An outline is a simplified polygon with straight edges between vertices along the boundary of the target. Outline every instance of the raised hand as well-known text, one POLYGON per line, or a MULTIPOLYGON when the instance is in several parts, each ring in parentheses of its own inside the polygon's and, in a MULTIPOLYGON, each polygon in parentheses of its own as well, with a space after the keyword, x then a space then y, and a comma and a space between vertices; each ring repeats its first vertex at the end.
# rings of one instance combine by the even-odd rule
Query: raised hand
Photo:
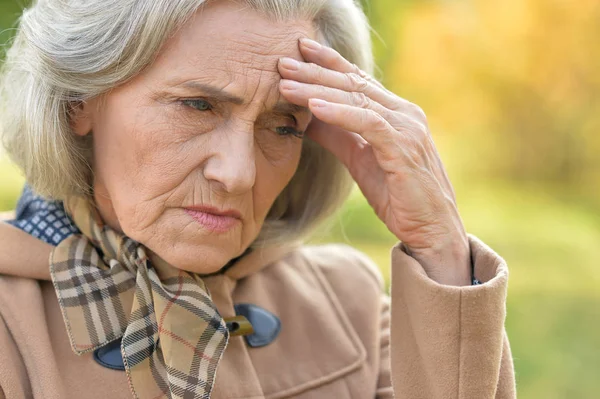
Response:
POLYGON ((468 239, 456 205, 454 192, 429 131, 426 116, 419 107, 389 91, 373 78, 345 59, 334 50, 309 39, 301 39, 300 48, 306 63, 287 58, 280 59, 279 70, 281 75, 280 90, 283 96, 292 103, 309 107, 315 117, 307 130, 307 135, 332 153, 344 163, 372 207, 391 232, 403 242, 413 257, 420 261, 430 278, 442 284, 455 285, 470 285, 470 268, 468 239))

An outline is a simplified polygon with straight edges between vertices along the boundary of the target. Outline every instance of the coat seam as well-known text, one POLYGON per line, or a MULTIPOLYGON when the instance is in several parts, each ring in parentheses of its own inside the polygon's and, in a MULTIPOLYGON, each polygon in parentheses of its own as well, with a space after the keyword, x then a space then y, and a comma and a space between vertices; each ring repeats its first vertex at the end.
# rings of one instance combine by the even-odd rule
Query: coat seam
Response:
POLYGON ((458 314, 459 318, 458 322, 459 324, 458 329, 459 349, 458 353, 459 357, 457 371, 457 399, 461 398, 461 392, 462 388, 461 379, 461 373, 463 358, 463 353, 462 355, 463 348, 462 325, 462 291, 459 291, 459 309, 458 314))
POLYGON ((331 372, 326 375, 277 392, 266 394, 264 397, 274 399, 291 397, 329 383, 349 374, 358 369, 366 361, 366 350, 356 332, 348 319, 344 310, 338 301, 338 297, 331 286, 327 278, 320 269, 318 265, 314 264, 304 257, 303 257, 309 270, 319 283, 324 294, 328 300, 339 320, 346 328, 347 335, 357 353, 355 360, 339 369, 331 372))
MULTIPOLYGON (((384 293, 385 283, 384 285, 383 277, 374 269, 370 266, 377 267, 374 263, 374 261, 365 254, 348 245, 342 244, 325 244, 323 245, 307 246, 303 248, 304 250, 309 249, 313 249, 317 251, 325 250, 331 247, 338 249, 337 247, 343 251, 350 253, 350 252, 354 252, 354 258, 350 259, 354 264, 358 265, 361 270, 367 273, 371 282, 375 284, 377 290, 384 293)), ((349 258, 344 258, 343 261, 347 262, 349 258)), ((306 258, 305 253, 301 254, 306 258)))

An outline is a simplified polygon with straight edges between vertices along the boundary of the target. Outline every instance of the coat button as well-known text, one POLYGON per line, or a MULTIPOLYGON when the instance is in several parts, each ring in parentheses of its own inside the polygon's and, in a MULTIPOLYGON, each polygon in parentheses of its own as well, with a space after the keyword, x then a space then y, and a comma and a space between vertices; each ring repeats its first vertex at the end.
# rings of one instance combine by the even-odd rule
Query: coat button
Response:
POLYGON ((225 318, 224 320, 231 336, 243 336, 248 335, 254 333, 253 326, 245 316, 237 316, 229 318, 225 318))
POLYGON ((272 313, 263 308, 253 304, 236 304, 234 307, 237 315, 244 316, 249 322, 253 329, 253 333, 244 336, 245 339, 248 345, 253 348, 265 346, 274 341, 280 332, 281 328, 281 322, 279 318, 272 313))
POLYGON ((101 365, 107 368, 115 370, 125 371, 125 368, 122 356, 121 349, 121 339, 113 341, 102 347, 94 351, 93 354, 94 360, 101 365))

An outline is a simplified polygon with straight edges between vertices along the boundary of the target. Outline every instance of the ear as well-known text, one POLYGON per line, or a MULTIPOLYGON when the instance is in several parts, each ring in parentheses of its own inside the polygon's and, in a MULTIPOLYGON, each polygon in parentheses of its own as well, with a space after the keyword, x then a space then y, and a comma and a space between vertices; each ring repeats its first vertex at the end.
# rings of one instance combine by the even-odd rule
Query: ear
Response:
POLYGON ((91 132, 93 124, 92 121, 92 104, 85 101, 83 101, 72 105, 70 112, 70 124, 72 129, 74 133, 80 136, 84 136, 91 132))

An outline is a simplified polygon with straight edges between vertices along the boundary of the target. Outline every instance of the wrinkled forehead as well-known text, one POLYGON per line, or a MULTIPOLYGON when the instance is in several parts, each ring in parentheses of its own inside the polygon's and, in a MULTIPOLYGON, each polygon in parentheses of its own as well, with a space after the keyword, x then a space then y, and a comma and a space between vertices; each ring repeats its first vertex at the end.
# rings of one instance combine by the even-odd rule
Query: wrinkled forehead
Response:
POLYGON ((255 87, 245 87, 244 90, 257 90, 259 85, 272 85, 277 83, 280 77, 277 68, 277 62, 282 57, 290 57, 300 60, 302 59, 298 46, 298 39, 305 37, 315 38, 315 30, 311 21, 300 19, 284 21, 277 21, 248 7, 229 1, 210 2, 198 11, 164 46, 155 64, 164 74, 168 73, 170 80, 206 80, 221 81, 221 85, 242 84, 255 87))

